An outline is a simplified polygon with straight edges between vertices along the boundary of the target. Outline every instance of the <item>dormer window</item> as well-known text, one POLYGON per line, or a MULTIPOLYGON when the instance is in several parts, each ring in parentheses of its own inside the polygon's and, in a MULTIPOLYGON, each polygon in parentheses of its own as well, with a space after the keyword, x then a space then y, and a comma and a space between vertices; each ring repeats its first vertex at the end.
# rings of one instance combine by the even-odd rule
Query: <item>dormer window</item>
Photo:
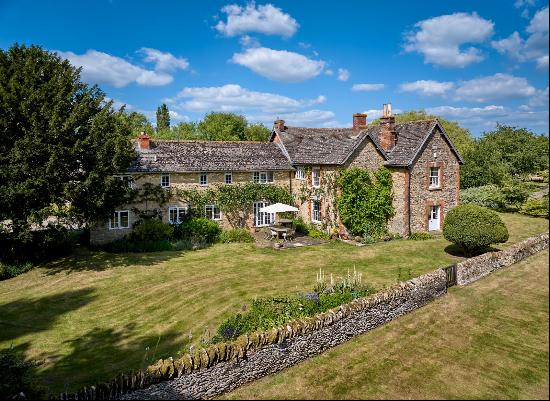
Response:
POLYGON ((170 186, 170 175, 168 174, 162 174, 161 177, 161 183, 160 183, 162 188, 169 188, 170 186))

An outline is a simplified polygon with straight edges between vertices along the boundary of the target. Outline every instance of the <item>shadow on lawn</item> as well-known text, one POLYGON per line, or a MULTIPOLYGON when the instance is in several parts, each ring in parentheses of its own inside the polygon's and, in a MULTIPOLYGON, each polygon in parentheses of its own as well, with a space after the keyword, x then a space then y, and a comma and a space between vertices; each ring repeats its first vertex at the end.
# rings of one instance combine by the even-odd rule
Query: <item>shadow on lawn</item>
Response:
POLYGON ((55 396, 62 392, 73 392, 84 386, 96 384, 113 379, 119 374, 145 368, 162 358, 175 355, 174 349, 181 348, 181 334, 174 331, 169 331, 160 335, 154 334, 138 337, 135 332, 137 326, 133 323, 129 323, 119 329, 107 328, 94 328, 82 336, 65 341, 64 343, 69 345, 72 351, 65 355, 43 355, 42 358, 48 358, 48 368, 38 372, 38 381, 43 385, 47 385, 50 395, 55 396))
POLYGON ((481 250, 472 254, 473 255, 466 255, 465 251, 462 248, 455 244, 450 244, 444 248, 444 251, 448 254, 456 257, 460 257, 466 259, 470 257, 478 256, 485 253, 490 252, 494 252, 502 250, 500 249, 489 246, 484 248, 481 250))
POLYGON ((79 290, 67 292, 30 300, 25 299, 14 301, 4 304, 0 304, 0 342, 13 340, 30 333, 34 333, 47 330, 53 325, 60 316, 70 311, 78 309, 92 301, 95 298, 92 287, 79 290))
POLYGON ((107 269, 134 265, 137 266, 152 266, 181 255, 182 251, 168 251, 145 253, 111 253, 99 251, 92 251, 82 245, 74 248, 71 254, 67 256, 45 264, 40 267, 47 270, 45 275, 53 275, 64 272, 68 274, 71 273, 85 271, 102 271, 107 269))

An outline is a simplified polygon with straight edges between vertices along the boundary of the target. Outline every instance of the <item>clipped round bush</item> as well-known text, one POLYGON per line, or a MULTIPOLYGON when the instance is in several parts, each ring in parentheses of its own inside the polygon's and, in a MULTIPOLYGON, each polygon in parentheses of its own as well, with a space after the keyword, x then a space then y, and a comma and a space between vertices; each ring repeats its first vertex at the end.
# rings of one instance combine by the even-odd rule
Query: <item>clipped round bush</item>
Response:
POLYGON ((248 230, 241 228, 235 228, 237 229, 223 230, 219 237, 219 242, 224 243, 250 243, 254 242, 254 238, 248 230))
POLYGON ((460 205, 452 209, 447 215, 444 220, 443 229, 443 234, 446 239, 462 248, 468 256, 480 251, 491 244, 507 242, 509 236, 508 231, 506 226, 497 213, 489 209, 474 205, 468 204, 466 205, 460 205))

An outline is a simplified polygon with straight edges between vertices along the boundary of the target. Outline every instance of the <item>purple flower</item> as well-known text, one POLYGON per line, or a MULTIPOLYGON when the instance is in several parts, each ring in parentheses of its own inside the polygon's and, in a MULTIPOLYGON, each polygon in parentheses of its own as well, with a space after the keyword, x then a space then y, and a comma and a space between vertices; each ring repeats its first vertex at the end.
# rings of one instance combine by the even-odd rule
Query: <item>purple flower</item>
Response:
POLYGON ((317 303, 319 302, 319 299, 317 293, 313 292, 311 292, 304 295, 305 300, 306 299, 309 299, 317 303))

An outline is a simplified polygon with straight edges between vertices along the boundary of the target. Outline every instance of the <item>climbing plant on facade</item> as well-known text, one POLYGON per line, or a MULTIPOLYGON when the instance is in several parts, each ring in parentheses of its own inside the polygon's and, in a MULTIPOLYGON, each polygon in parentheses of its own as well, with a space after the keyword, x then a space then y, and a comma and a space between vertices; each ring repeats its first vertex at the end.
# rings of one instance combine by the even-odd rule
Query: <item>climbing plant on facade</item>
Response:
POLYGON ((390 171, 384 167, 380 167, 376 172, 371 173, 367 170, 355 167, 341 171, 338 181, 340 192, 337 203, 341 221, 353 235, 369 236, 377 239, 387 232, 387 222, 395 213, 392 203, 392 179, 390 171))

